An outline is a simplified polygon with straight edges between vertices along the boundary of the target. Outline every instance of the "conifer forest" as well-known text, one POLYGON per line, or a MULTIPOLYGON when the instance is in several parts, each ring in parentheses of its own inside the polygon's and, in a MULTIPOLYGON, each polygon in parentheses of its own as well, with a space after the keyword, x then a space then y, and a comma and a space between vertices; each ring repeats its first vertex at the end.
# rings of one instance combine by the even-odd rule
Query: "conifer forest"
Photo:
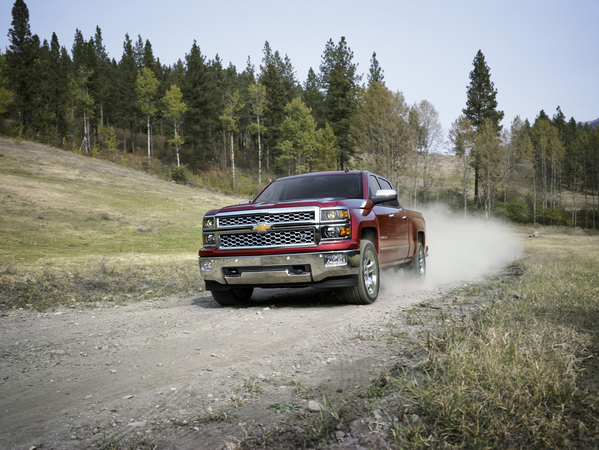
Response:
POLYGON ((173 66, 163 65, 153 51, 151 41, 124 35, 122 56, 107 55, 100 26, 90 38, 77 29, 70 50, 55 35, 41 38, 30 29, 28 9, 24 0, 14 1, 8 48, 0 53, 0 134, 17 139, 26 139, 133 167, 179 182, 215 189, 242 197, 254 196, 270 180, 287 175, 348 168, 370 170, 390 179, 405 206, 418 209, 440 201, 456 211, 506 218, 515 222, 599 228, 599 128, 567 118, 558 105, 554 113, 539 112, 533 123, 518 117, 506 118, 496 100, 497 91, 491 79, 491 70, 481 50, 474 56, 469 85, 464 93, 464 108, 449 130, 442 129, 437 109, 425 99, 408 105, 402 92, 389 90, 375 52, 366 74, 358 73, 350 45, 344 37, 324 43, 318 66, 310 69, 306 80, 298 80, 291 59, 265 41, 260 62, 248 61, 243 69, 203 54, 197 41, 173 66))

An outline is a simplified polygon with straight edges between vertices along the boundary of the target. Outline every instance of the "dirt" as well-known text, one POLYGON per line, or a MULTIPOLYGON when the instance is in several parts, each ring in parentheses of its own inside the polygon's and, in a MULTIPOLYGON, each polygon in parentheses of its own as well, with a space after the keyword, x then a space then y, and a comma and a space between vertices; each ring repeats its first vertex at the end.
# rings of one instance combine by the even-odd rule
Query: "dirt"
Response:
POLYGON ((310 444, 312 437, 299 427, 316 421, 329 402, 341 419, 329 437, 352 447, 380 429, 364 393, 383 369, 417 357, 418 349, 389 337, 407 336, 416 329, 406 323, 406 309, 419 304, 428 307, 444 300, 443 293, 457 285, 448 284, 418 291, 383 293, 372 306, 344 305, 335 292, 310 289, 257 291, 250 305, 242 308, 221 308, 207 292, 193 298, 176 298, 49 310, 41 313, 30 309, 3 311, 0 318, 0 374, 0 449, 52 448, 56 449, 89 448, 118 442, 158 443, 160 448, 233 448, 243 442, 247 446, 264 445, 276 430, 275 448, 282 447, 288 433, 290 449, 310 444))

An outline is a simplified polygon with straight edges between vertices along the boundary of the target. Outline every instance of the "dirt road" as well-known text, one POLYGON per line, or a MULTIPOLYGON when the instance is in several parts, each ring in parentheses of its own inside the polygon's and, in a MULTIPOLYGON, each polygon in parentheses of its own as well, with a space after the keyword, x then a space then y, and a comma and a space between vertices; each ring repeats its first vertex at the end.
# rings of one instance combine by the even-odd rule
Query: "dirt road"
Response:
POLYGON ((375 304, 368 306, 344 305, 333 292, 309 289, 257 291, 251 305, 245 308, 221 308, 208 294, 191 298, 173 298, 124 304, 102 303, 93 308, 67 308, 39 313, 33 310, 6 311, 1 314, 0 357, 0 449, 58 448, 86 448, 120 438, 159 441, 168 448, 225 448, 239 442, 250 429, 271 427, 291 415, 309 411, 308 400, 350 398, 353 394, 363 392, 382 366, 394 364, 402 354, 401 345, 388 344, 388 336, 410 331, 404 310, 415 303, 442 301, 440 292, 446 292, 455 284, 447 284, 430 289, 407 293, 383 293, 375 304), (290 405, 296 411, 278 414, 271 405, 290 405))

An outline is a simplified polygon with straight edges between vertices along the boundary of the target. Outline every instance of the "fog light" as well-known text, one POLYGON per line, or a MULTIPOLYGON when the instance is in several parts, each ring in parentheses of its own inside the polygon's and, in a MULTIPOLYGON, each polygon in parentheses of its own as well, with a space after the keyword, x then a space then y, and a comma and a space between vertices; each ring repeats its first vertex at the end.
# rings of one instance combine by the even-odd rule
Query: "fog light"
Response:
POLYGON ((212 265, 212 261, 208 260, 204 260, 200 261, 200 270, 205 272, 209 272, 212 270, 211 263, 212 265))
POLYGON ((208 234, 204 236, 204 240, 205 244, 210 245, 214 245, 216 242, 215 235, 213 234, 208 234))
POLYGON ((341 266, 346 265, 347 265, 347 259, 345 254, 327 254, 329 255, 324 255, 325 257, 325 267, 341 266))

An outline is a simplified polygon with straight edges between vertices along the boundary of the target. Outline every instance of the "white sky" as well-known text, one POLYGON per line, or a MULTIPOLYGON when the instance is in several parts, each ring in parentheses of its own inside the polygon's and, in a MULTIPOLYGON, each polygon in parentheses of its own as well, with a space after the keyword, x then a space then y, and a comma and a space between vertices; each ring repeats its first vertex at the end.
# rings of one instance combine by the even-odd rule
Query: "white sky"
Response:
MULTIPOLYGON (((426 98, 438 109, 443 127, 447 130, 466 105, 466 91, 474 57, 480 48, 491 71, 491 78, 498 92, 498 109, 505 111, 504 126, 508 126, 517 114, 533 122, 542 108, 551 118, 559 104, 568 121, 573 116, 579 123, 599 118, 599 90, 596 85, 599 74, 599 0, 491 0, 335 1, 209 0, 188 1, 178 0, 105 0, 98 2, 75 0, 24 0, 29 9, 31 32, 49 41, 55 31, 61 46, 71 49, 76 28, 80 29, 86 41, 94 35, 96 25, 100 26, 108 56, 120 61, 125 33, 135 42, 138 35, 150 40, 155 55, 164 64, 171 65, 188 54, 195 38, 206 59, 213 59, 217 53, 226 65, 233 62, 239 73, 244 70, 249 55, 258 72, 265 40, 269 41, 272 49, 288 55, 296 71, 297 79, 303 83, 311 66, 317 73, 326 42, 331 38, 336 43, 345 35, 365 82, 373 50, 377 54, 388 88, 402 92, 410 105, 426 98)), ((11 25, 13 0, 0 0, 0 47, 3 53, 9 44, 7 34, 11 25)))

